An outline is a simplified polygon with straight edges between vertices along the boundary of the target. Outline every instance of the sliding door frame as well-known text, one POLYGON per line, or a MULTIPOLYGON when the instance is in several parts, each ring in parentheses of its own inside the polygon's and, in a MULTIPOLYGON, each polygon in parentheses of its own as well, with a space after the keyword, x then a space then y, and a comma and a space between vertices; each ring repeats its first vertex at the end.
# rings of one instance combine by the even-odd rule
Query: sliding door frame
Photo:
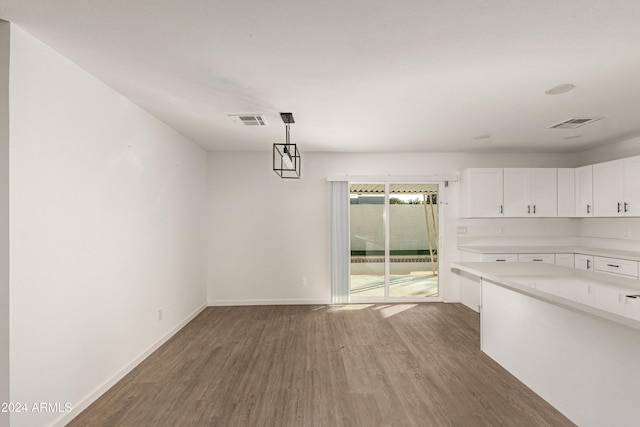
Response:
MULTIPOLYGON (((444 181, 428 180, 409 180, 396 179, 392 180, 360 180, 348 182, 349 196, 350 197, 352 184, 384 184, 385 190, 383 215, 385 248, 384 265, 384 297, 355 297, 351 296, 351 263, 349 259, 349 303, 404 303, 427 302, 443 302, 442 287, 440 281, 440 250, 442 246, 442 233, 438 232, 438 238, 436 242, 436 246, 438 261, 438 296, 414 297, 390 297, 390 232, 390 185, 407 183, 416 184, 424 184, 437 185, 438 189, 437 206, 438 206, 437 225, 437 230, 443 230, 443 216, 444 204, 441 200, 441 197, 444 181)), ((351 207, 349 204, 349 236, 351 232, 351 207)), ((349 237, 349 251, 351 254, 351 240, 349 237)), ((431 252, 430 256, 433 263, 433 255, 431 252)))

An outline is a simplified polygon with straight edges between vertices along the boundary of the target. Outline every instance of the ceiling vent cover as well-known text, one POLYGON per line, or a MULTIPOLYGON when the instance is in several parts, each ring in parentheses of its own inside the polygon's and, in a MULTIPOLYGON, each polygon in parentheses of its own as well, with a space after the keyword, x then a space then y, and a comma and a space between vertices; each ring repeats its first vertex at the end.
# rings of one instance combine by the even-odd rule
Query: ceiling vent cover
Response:
POLYGON ((601 119, 602 118, 572 118, 553 125, 549 126, 550 129, 573 129, 592 123, 601 119))
POLYGON ((266 126, 267 122, 263 115, 257 114, 229 114, 228 116, 236 125, 241 126, 266 126))

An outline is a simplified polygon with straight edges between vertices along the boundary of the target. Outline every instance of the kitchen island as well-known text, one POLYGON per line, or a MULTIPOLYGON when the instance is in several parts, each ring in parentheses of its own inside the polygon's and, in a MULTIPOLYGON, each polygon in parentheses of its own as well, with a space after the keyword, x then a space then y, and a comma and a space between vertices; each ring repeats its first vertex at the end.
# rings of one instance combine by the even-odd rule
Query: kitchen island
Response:
POLYGON ((637 409, 640 405, 640 281, 625 277, 579 270, 550 264, 530 263, 452 263, 452 271, 465 276, 474 278, 481 288, 481 349, 579 426, 630 426, 639 424, 637 409))

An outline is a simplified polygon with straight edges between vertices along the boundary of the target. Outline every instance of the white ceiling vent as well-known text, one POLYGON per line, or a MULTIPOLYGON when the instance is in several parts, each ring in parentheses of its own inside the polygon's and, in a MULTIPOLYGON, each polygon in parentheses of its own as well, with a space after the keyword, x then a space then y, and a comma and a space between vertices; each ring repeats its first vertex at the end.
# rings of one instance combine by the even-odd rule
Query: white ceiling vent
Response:
POLYGON ((573 129, 592 123, 601 119, 602 118, 572 118, 553 125, 549 126, 550 129, 573 129))
POLYGON ((257 114, 229 114, 228 116, 236 125, 241 126, 266 126, 267 122, 263 115, 257 114))

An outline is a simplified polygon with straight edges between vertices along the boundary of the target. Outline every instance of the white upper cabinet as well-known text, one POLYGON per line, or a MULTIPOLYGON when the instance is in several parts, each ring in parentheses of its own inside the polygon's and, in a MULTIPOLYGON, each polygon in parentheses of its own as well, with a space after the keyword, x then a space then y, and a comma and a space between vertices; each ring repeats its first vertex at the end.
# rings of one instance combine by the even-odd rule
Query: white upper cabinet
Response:
POLYGON ((611 161, 593 165, 593 188, 594 216, 602 217, 625 216, 640 216, 640 155, 629 158, 611 161))
POLYGON ((625 204, 626 214, 632 216, 640 216, 640 156, 636 156, 630 158, 624 159, 623 165, 624 167, 625 181, 625 204))
POLYGON ((460 217, 503 217, 503 168, 475 168, 473 169, 466 169, 461 172, 461 184, 460 217))
POLYGON ((504 168, 504 217, 554 217, 558 215, 557 202, 558 193, 557 182, 557 169, 553 168, 504 168))
POLYGON ((575 216, 580 217, 588 217, 593 216, 593 166, 591 165, 580 167, 575 169, 575 216))
POLYGON ((474 218, 523 217, 640 217, 640 155, 632 157, 575 168, 476 168, 466 169, 461 172, 461 191, 460 216, 474 218))
POLYGON ((530 204, 529 207, 529 215, 527 212, 527 207, 529 202, 528 187, 528 181, 529 181, 527 169, 517 168, 504 168, 504 216, 509 217, 523 217, 530 216, 530 204))
POLYGON ((616 160, 593 165, 593 186, 594 208, 594 216, 623 216, 623 212, 622 205, 624 197, 624 181, 623 160, 616 160))
POLYGON ((558 208, 557 216, 562 217, 572 217, 576 216, 576 198, 575 193, 576 189, 575 180, 575 168, 559 168, 557 171, 557 210, 558 208))

